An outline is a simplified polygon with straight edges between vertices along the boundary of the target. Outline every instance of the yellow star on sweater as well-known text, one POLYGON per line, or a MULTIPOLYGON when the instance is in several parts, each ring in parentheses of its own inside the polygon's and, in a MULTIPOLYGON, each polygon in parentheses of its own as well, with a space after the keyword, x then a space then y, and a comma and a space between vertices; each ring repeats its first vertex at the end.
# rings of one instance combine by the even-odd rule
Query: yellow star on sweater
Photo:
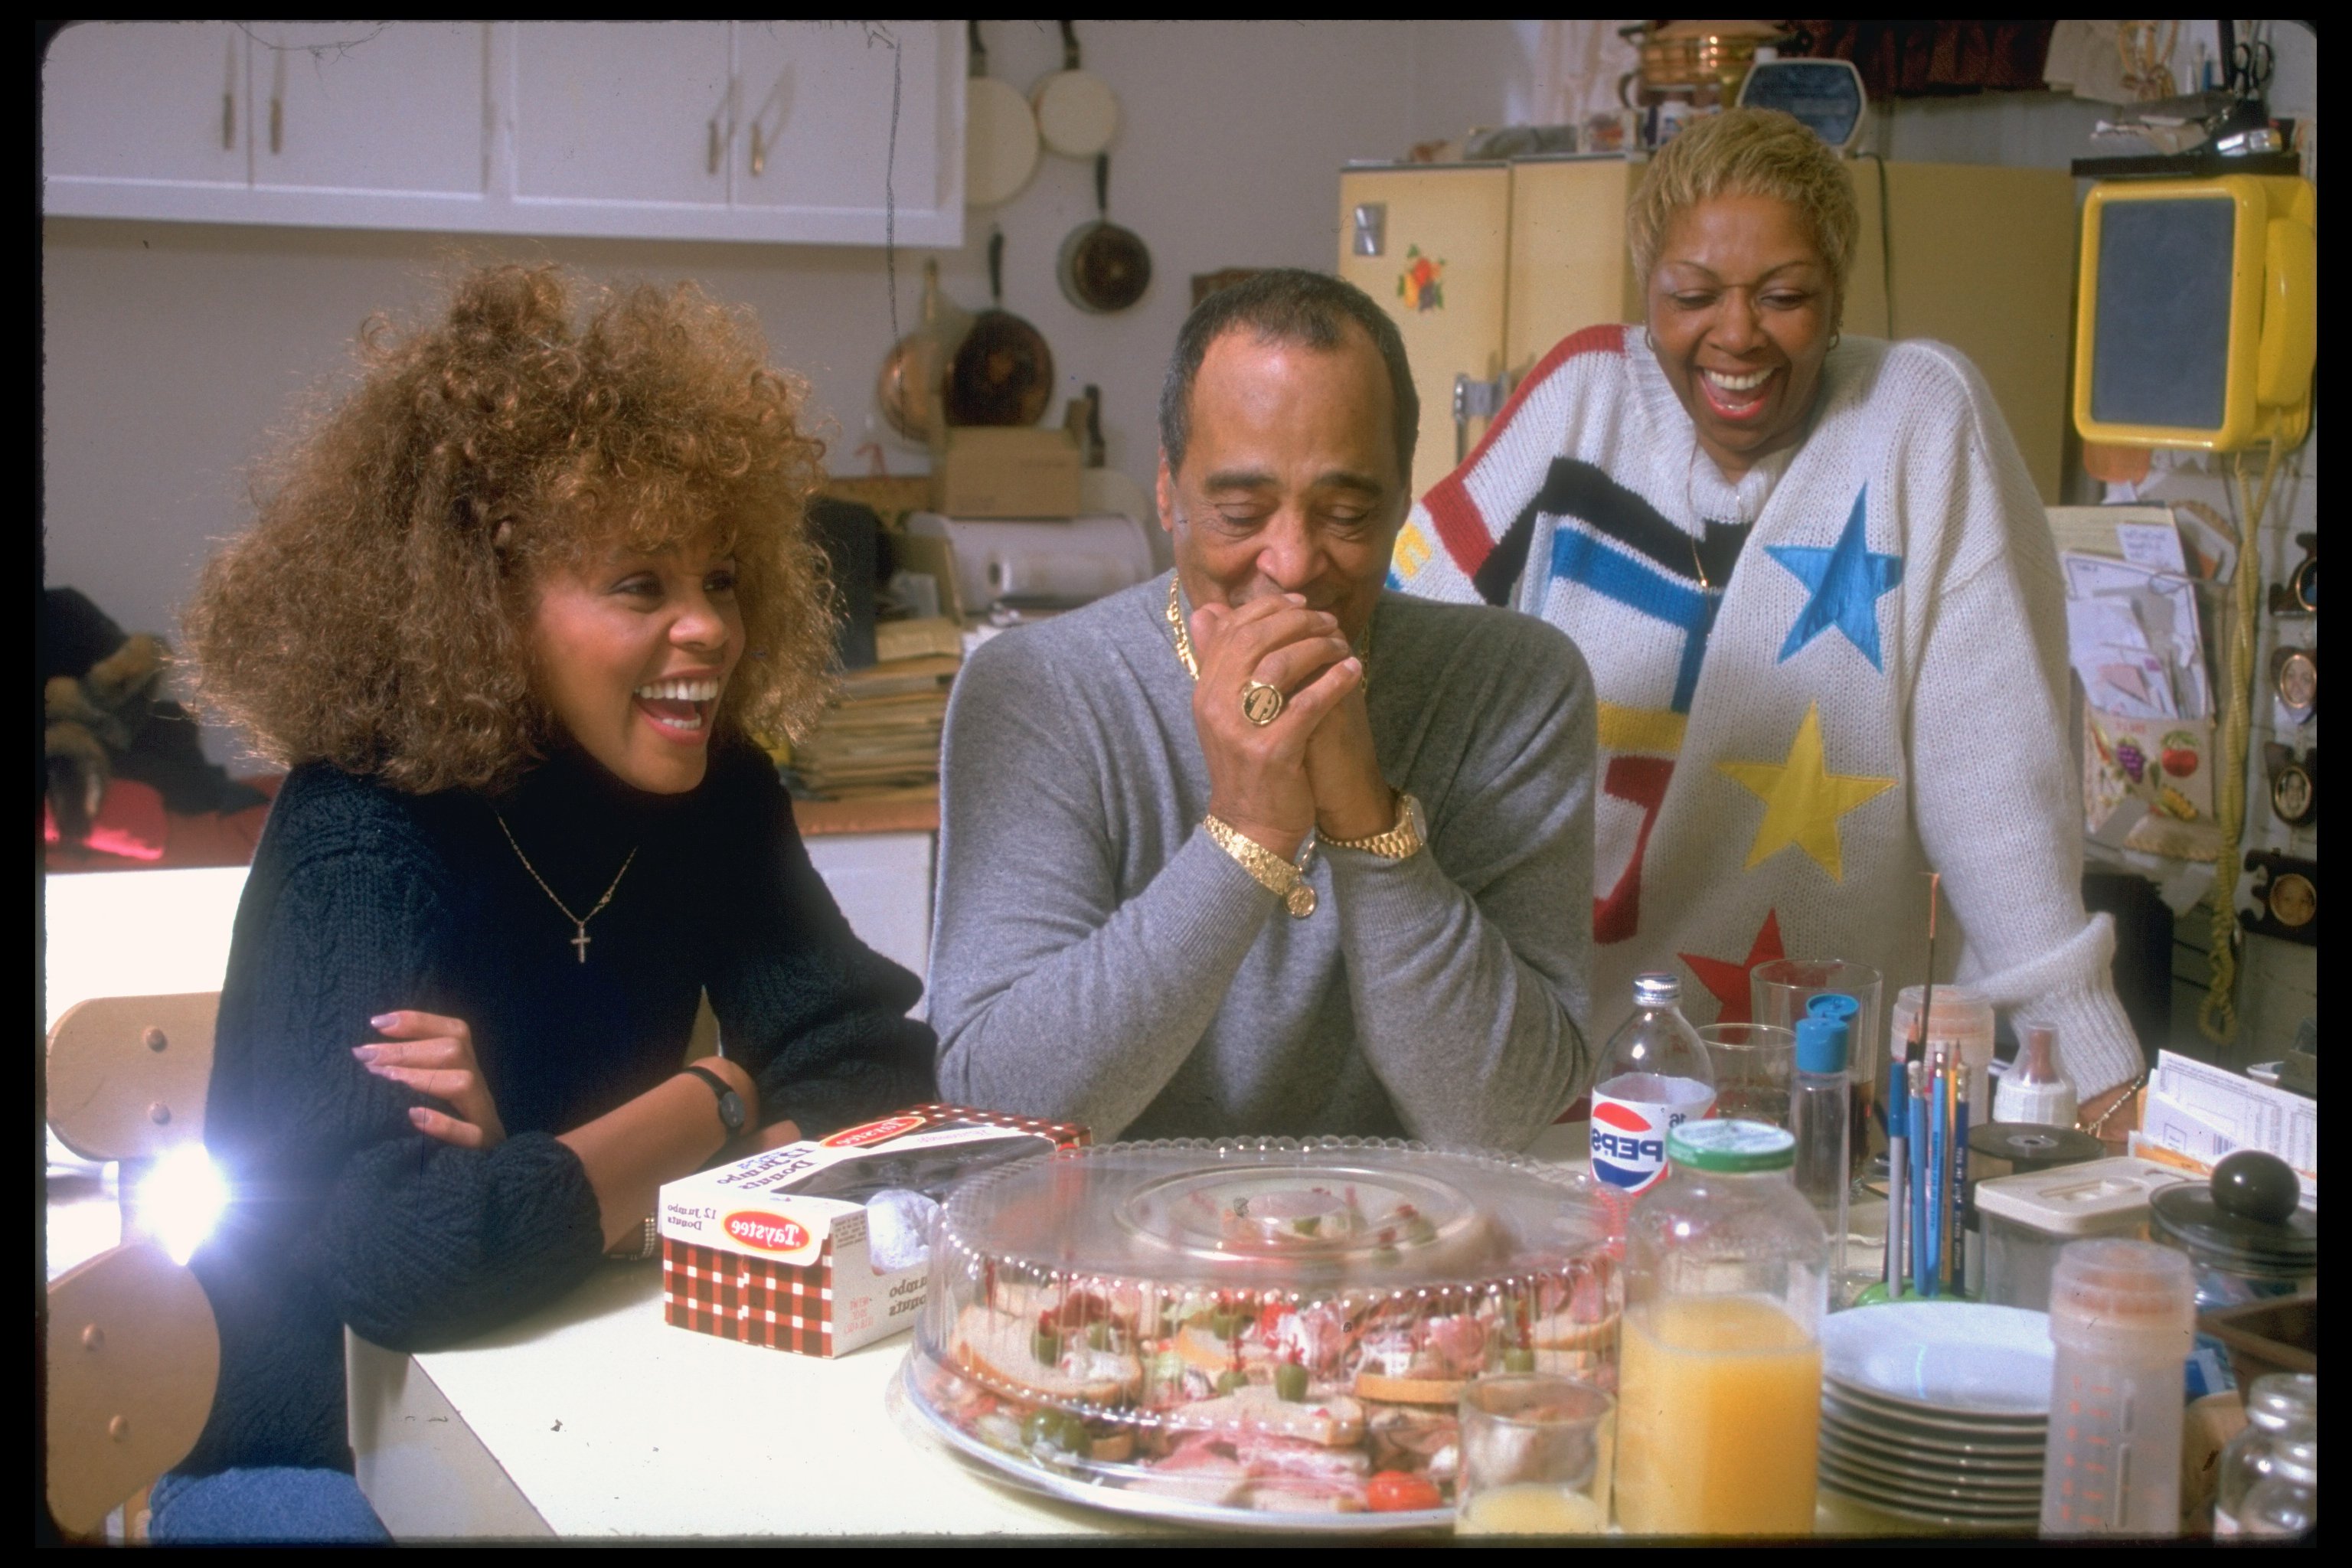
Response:
POLYGON ((1748 858, 1746 868, 1752 869, 1791 843, 1799 846, 1835 880, 1843 881, 1842 848, 1837 819, 1895 785, 1895 779, 1828 773, 1817 702, 1810 706, 1783 763, 1732 762, 1717 763, 1716 768, 1767 804, 1766 809, 1748 858))

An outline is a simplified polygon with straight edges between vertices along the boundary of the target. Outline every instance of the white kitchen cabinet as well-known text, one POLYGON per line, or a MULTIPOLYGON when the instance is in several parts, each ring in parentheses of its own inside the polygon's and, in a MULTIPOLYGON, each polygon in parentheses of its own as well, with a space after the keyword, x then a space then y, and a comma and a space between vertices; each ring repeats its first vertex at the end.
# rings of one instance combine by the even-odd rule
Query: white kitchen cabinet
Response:
POLYGON ((572 221, 614 207, 698 208, 723 214, 728 205, 728 170, 723 143, 730 129, 731 25, 723 22, 583 23, 521 23, 515 26, 512 116, 516 195, 520 204, 572 221))
POLYGON ((940 201, 951 189, 961 202, 961 136, 957 136, 953 178, 942 164, 942 94, 929 89, 943 70, 943 37, 938 30, 854 22, 768 22, 735 24, 735 58, 740 114, 731 161, 733 204, 740 213, 798 212, 803 224, 850 237, 871 224, 885 192, 884 175, 898 210, 903 240, 908 211, 940 201), (894 152, 887 110, 895 91, 900 107, 894 152), (867 107, 877 103, 887 111, 877 118, 867 107))
POLYGON ((390 195, 459 197, 478 204, 488 190, 488 123, 486 115, 489 28, 481 23, 268 23, 247 24, 251 47, 253 178, 257 192, 372 193, 390 195))
POLYGON ((220 192, 248 186, 251 181, 248 41, 241 30, 226 23, 133 24, 83 23, 58 33, 44 61, 42 103, 43 168, 47 184, 94 203, 136 189, 149 203, 166 202, 175 194, 218 201, 220 192))
POLYGON ((962 241, 963 32, 952 23, 656 23, 83 24, 58 35, 44 67, 44 212, 52 216, 647 238, 953 246, 962 241))
MULTIPOLYGON (((934 835, 927 832, 813 835, 803 839, 814 866, 857 937, 877 952, 926 980, 931 922, 934 835)), ((927 1017, 928 991, 910 1016, 927 1017)))

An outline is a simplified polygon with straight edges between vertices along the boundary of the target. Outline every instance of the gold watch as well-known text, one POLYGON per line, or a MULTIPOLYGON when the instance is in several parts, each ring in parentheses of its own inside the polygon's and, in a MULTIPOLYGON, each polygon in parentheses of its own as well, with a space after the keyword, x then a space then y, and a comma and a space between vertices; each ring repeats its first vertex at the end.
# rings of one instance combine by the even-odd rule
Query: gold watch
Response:
POLYGON ((1306 919, 1315 911, 1318 900, 1315 889, 1304 878, 1303 865, 1291 862, 1241 833, 1212 813, 1203 816, 1203 830, 1258 883, 1282 899, 1288 913, 1295 919, 1306 919))
POLYGON ((1407 859, 1426 847, 1425 824, 1420 803, 1410 794, 1399 791, 1399 814, 1395 825, 1382 833, 1356 840, 1323 839, 1327 847, 1365 853, 1393 860, 1407 859))

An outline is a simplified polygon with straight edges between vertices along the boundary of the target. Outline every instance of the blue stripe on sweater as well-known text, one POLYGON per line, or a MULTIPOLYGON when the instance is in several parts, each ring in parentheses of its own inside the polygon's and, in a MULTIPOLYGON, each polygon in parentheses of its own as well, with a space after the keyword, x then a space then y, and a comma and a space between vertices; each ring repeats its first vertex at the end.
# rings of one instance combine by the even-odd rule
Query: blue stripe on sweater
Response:
POLYGON ((1559 527, 1554 534, 1551 576, 1579 584, 1646 616, 1681 628, 1686 636, 1670 705, 1674 712, 1688 714, 1720 597, 1688 586, 1645 563, 1607 545, 1572 524, 1559 527))

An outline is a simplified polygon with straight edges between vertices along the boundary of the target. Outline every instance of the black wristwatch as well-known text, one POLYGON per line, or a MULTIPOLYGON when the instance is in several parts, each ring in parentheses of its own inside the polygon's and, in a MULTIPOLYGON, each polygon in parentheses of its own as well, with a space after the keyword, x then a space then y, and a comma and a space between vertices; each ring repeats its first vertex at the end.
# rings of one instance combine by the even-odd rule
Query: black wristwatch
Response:
POLYGON ((698 1065, 688 1065, 682 1070, 704 1081, 716 1095, 719 1116, 730 1142, 741 1136, 748 1124, 748 1112, 740 1097, 718 1075, 698 1065))

